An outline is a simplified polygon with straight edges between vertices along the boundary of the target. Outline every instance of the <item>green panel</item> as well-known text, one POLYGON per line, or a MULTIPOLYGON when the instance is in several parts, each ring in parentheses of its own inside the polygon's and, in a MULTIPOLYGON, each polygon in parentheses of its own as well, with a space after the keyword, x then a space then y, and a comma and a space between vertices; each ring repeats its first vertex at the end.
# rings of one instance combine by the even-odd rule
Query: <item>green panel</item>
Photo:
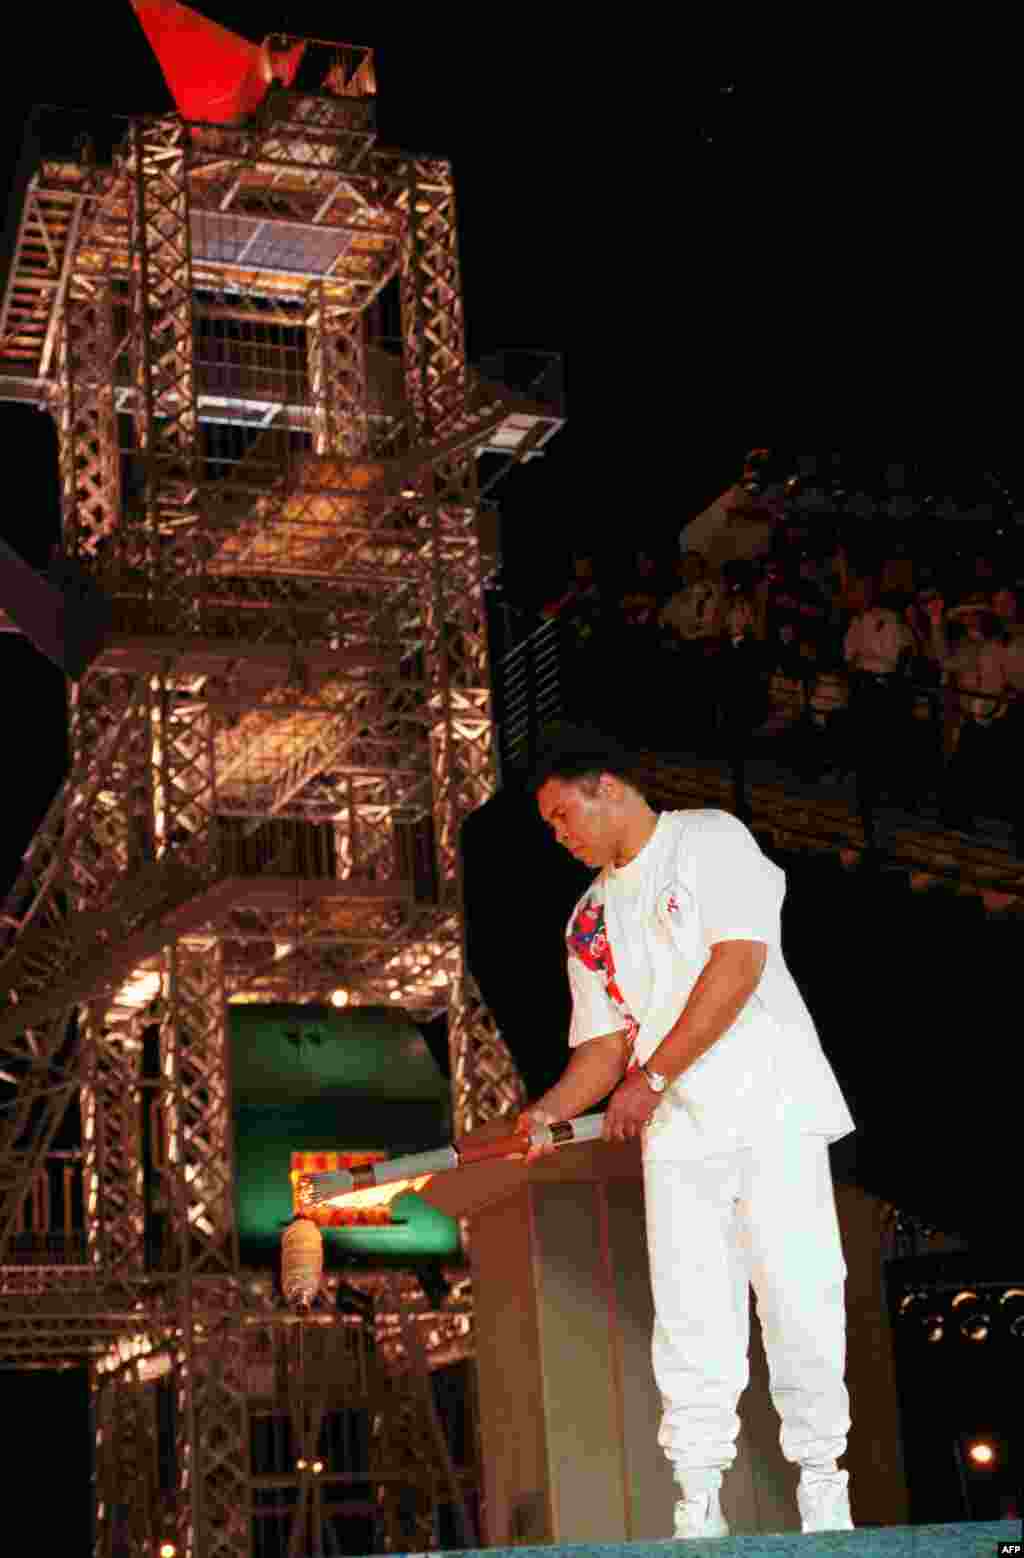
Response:
POLYGON ((230 1017, 233 1091, 237 1104, 258 1106, 286 1098, 320 1097, 328 1093, 398 1100, 449 1099, 449 1088, 418 1028, 403 1013, 367 1007, 350 1012, 329 1007, 233 1005, 229 1009, 230 1017))

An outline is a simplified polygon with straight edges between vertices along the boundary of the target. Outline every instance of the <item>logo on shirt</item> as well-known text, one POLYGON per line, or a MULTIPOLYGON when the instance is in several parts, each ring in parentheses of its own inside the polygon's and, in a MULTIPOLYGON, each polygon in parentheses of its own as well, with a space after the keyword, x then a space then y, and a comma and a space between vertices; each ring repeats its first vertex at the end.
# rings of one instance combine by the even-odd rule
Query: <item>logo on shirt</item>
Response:
MULTIPOLYGON (((640 1027, 628 1008, 618 984, 612 949, 607 937, 603 902, 589 898, 579 907, 567 937, 571 955, 576 955, 587 968, 601 975, 609 998, 621 1015, 631 1052, 640 1027)), ((635 1063, 634 1057, 630 1062, 630 1069, 635 1063)))

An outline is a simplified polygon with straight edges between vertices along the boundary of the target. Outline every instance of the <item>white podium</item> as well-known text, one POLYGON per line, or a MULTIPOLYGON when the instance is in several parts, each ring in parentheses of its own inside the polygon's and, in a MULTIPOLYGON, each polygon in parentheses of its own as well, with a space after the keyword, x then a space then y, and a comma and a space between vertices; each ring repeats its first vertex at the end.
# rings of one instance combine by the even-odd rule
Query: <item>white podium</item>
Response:
MULTIPOLYGON (((672 1536, 672 1506, 679 1493, 657 1438, 661 1407, 649 1353, 653 1326, 639 1145, 596 1142, 568 1146, 531 1167, 501 1160, 438 1176, 420 1193, 432 1206, 470 1221, 487 1544, 493 1546, 662 1540, 672 1536)), ((855 1187, 838 1186, 837 1200, 848 1268, 848 1371, 854 1424, 847 1458, 857 1524, 904 1524, 907 1505, 878 1238, 882 1207, 855 1187)), ((723 1508, 733 1533, 798 1530, 795 1495, 798 1471, 782 1457, 757 1317, 752 1305, 751 1380, 738 1405, 742 1425, 735 1462, 723 1482, 723 1508)))

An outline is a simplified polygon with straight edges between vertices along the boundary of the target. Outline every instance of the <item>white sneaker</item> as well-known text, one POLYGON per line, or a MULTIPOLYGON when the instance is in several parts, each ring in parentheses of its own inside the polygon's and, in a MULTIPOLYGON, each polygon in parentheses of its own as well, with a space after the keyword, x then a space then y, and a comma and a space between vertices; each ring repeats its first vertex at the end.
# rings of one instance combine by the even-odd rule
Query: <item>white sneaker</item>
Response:
POLYGON ((840 1470, 831 1475, 806 1480, 802 1477, 797 1490, 797 1501, 802 1523, 801 1528, 803 1533, 854 1529, 850 1509, 848 1489, 848 1471, 840 1470))
POLYGON ((674 1506, 674 1539, 683 1539, 699 1537, 710 1538, 729 1535, 729 1528, 721 1511, 719 1490, 679 1500, 674 1506))

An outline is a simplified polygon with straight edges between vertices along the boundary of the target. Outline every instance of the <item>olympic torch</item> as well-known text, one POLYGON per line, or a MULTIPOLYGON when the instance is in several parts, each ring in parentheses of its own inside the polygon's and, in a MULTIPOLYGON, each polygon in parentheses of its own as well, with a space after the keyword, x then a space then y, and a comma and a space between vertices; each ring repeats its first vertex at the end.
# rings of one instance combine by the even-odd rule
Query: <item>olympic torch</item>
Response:
MULTIPOLYGON (((300 1177, 297 1184, 297 1204, 305 1211, 337 1200, 349 1194, 401 1180, 412 1180, 425 1175, 434 1175, 525 1152, 527 1139, 521 1130, 485 1142, 475 1143, 469 1138, 459 1146, 454 1144, 427 1152, 402 1156, 387 1161, 357 1166, 352 1169, 308 1174, 300 1177)), ((535 1125, 528 1138, 530 1146, 552 1145, 556 1147, 599 1139, 603 1134, 604 1114, 591 1114, 549 1125, 535 1125)))

